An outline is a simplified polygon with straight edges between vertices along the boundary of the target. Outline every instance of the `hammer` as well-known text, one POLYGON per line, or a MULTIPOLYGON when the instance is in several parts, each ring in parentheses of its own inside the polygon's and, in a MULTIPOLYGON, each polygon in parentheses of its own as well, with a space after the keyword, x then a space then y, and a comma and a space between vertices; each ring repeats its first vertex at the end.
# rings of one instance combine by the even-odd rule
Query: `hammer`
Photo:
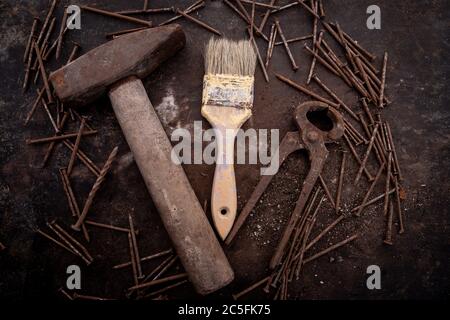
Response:
POLYGON ((172 146, 151 103, 140 79, 146 77, 164 61, 184 47, 186 41, 184 33, 179 25, 174 25, 152 28, 122 36, 90 51, 81 57, 51 74, 49 78, 59 99, 67 106, 79 106, 87 104, 107 92, 111 101, 113 109, 146 185, 181 261, 191 281, 198 293, 207 294, 226 286, 233 280, 234 274, 228 261, 196 196, 181 165, 174 163, 171 159, 172 146))

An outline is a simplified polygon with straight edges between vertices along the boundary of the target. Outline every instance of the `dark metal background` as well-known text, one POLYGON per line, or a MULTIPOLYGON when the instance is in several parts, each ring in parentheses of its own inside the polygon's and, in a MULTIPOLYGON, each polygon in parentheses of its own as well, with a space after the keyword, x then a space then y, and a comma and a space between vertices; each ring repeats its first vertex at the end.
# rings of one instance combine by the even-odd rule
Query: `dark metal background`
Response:
MULTIPOLYGON (((359 299, 448 298, 449 288, 449 142, 449 101, 446 88, 448 84, 449 8, 447 1, 376 1, 382 11, 382 30, 371 31, 366 28, 366 9, 373 1, 348 1, 324 0, 327 19, 339 22, 345 31, 378 56, 376 63, 381 66, 381 57, 385 49, 389 52, 387 92, 393 102, 382 114, 391 124, 404 174, 407 199, 404 204, 406 220, 406 234, 395 236, 395 245, 389 248, 382 244, 385 226, 380 204, 365 211, 362 217, 349 219, 335 230, 319 246, 318 250, 357 231, 363 235, 358 240, 306 266, 301 279, 290 285, 291 299, 359 299), (382 290, 370 291, 365 287, 367 265, 378 264, 382 271, 382 290)), ((33 297, 56 298, 57 289, 65 285, 67 265, 80 264, 83 272, 83 293, 115 298, 124 296, 124 291, 132 282, 131 272, 110 269, 114 265, 128 260, 127 238, 122 234, 100 229, 91 229, 92 239, 89 245, 96 261, 89 267, 39 236, 32 230, 45 226, 45 222, 56 217, 67 227, 71 219, 58 174, 58 168, 66 165, 70 154, 61 145, 57 148, 47 169, 39 169, 45 148, 25 145, 25 138, 52 135, 52 130, 42 111, 38 111, 28 127, 22 125, 35 96, 33 89, 23 96, 20 89, 23 76, 22 55, 34 15, 45 17, 48 1, 24 1, 0 0, 0 7, 0 240, 8 249, 0 253, 0 299, 16 300, 33 297)), ((170 247, 170 242, 150 199, 107 100, 103 99, 81 111, 100 132, 97 136, 83 139, 81 146, 100 166, 115 145, 119 146, 118 161, 95 200, 90 216, 97 221, 126 225, 128 213, 132 213, 140 230, 139 245, 142 256, 170 247)), ((226 297, 267 275, 267 266, 286 220, 298 195, 307 167, 305 157, 300 154, 289 159, 271 185, 254 213, 233 244, 226 252, 236 273, 236 282, 212 297, 226 297)), ((187 35, 187 47, 147 78, 144 83, 168 133, 177 127, 192 128, 193 122, 203 120, 200 114, 203 68, 202 48, 212 34, 189 21, 179 20, 187 35)), ((301 70, 294 74, 282 46, 276 48, 270 69, 270 83, 265 82, 259 69, 256 74, 256 93, 253 116, 244 128, 279 128, 281 135, 295 129, 291 114, 295 106, 308 98, 277 80, 272 73, 278 72, 304 83, 311 59, 302 48, 302 42, 291 46, 301 70)), ((62 61, 66 60, 71 48, 70 39, 79 42, 85 52, 106 41, 104 33, 134 27, 127 23, 89 13, 82 13, 82 31, 68 32, 62 61)), ((233 39, 245 36, 243 21, 220 1, 207 1, 207 5, 197 16, 233 39)), ((288 38, 309 34, 311 30, 311 16, 303 10, 291 9, 278 16, 288 38)), ((185 169, 201 203, 209 199, 214 167, 206 165, 189 165, 185 169)), ((248 198, 259 178, 259 167, 255 165, 238 165, 236 169, 240 209, 248 198)), ((352 163, 345 180, 344 203, 349 207, 359 203, 367 186, 365 181, 355 188, 351 185, 357 169, 356 164, 352 163)), ((319 66, 317 73, 351 105, 357 105, 356 96, 338 79, 319 66)), ((339 147, 331 145, 324 175, 334 193, 340 162, 339 147)), ((93 182, 93 176, 80 164, 73 174, 79 202, 85 198, 93 182)), ((139 8, 142 1, 82 1, 78 2, 112 10, 139 8)), ((195 294, 189 285, 168 294, 172 298, 192 298, 195 294)), ((168 4, 187 6, 191 1, 156 1, 150 1, 150 7, 162 7, 168 4)), ((320 215, 318 229, 330 222, 335 214, 327 208, 320 215)), ((162 14, 151 18, 157 23, 172 15, 162 14)), ((262 291, 257 290, 248 297, 264 298, 262 291)), ((148 273, 158 262, 143 265, 148 273)), ((261 50, 265 55, 265 42, 259 41, 261 50)), ((62 10, 61 4, 56 14, 59 22, 62 10)))

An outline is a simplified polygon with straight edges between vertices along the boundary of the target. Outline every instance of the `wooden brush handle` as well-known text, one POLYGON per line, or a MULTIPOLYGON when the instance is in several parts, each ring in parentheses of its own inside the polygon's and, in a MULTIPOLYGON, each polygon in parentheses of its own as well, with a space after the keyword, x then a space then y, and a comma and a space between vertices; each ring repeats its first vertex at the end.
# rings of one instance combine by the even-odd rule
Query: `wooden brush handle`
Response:
POLYGON ((242 108, 202 105, 202 114, 209 122, 215 131, 217 145, 216 152, 216 167, 212 189, 211 204, 212 217, 217 231, 222 239, 226 238, 234 223, 237 209, 237 192, 234 168, 234 146, 236 134, 241 127, 251 116, 251 108, 242 108))
POLYGON ((235 220, 237 208, 237 192, 234 168, 234 145, 237 129, 231 135, 230 132, 234 131, 228 128, 228 136, 225 128, 221 127, 215 127, 214 129, 216 134, 217 146, 216 165, 212 189, 211 204, 212 215, 215 227, 223 241, 230 231, 235 220))

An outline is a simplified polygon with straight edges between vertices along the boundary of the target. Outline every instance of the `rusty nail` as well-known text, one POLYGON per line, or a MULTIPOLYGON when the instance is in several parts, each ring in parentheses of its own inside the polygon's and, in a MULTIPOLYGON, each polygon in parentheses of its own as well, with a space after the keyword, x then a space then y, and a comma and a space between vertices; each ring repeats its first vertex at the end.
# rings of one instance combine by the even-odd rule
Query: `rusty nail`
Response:
POLYGON ((377 102, 377 96, 372 86, 368 76, 363 66, 362 65, 361 59, 359 57, 355 57, 355 59, 354 60, 366 86, 367 87, 370 99, 375 103, 377 102))
MULTIPOLYGON (((256 42, 254 38, 252 38, 250 39, 252 43, 254 48, 257 55, 258 61, 262 71, 265 78, 266 82, 269 82, 269 79, 268 74, 263 61, 258 47, 256 42)), ((248 28, 247 30, 250 35, 250 31, 248 28)))
POLYGON ((319 9, 320 17, 323 17, 321 18, 325 17, 325 13, 323 3, 323 1, 321 0, 318 1, 319 5, 319 9))
MULTIPOLYGON (((60 170, 61 177, 63 181, 63 186, 65 190, 67 198, 68 198, 69 205, 71 208, 73 216, 78 217, 80 216, 80 211, 75 195, 71 186, 70 180, 67 174, 66 169, 62 168, 60 170)), ((90 241, 90 237, 87 229, 85 224, 83 222, 82 229, 84 237, 88 243, 90 241)))
MULTIPOLYGON (((183 11, 184 13, 188 14, 199 9, 203 8, 205 5, 205 4, 204 0, 198 0, 190 6, 183 11)), ((161 26, 166 25, 175 21, 183 17, 182 15, 178 14, 172 18, 161 23, 158 25, 161 26)))
MULTIPOLYGON (((361 160, 346 134, 344 134, 344 138, 350 150, 358 164, 361 165, 361 160)), ((374 178, 373 177, 370 173, 366 167, 364 168, 364 172, 367 177, 369 181, 373 181, 374 178)))
POLYGON ((101 223, 96 222, 91 220, 84 220, 85 224, 95 226, 101 228, 117 231, 128 233, 130 233, 130 230, 126 228, 119 227, 107 224, 101 223))
POLYGON ((347 123, 345 121, 344 123, 345 133, 353 140, 356 146, 357 146, 365 142, 365 140, 361 139, 357 132, 354 132, 356 131, 352 129, 353 127, 347 123))
POLYGON ((319 175, 319 180, 333 208, 336 208, 336 205, 330 192, 327 185, 326 184, 322 176, 323 175, 319 175))
POLYGON ((74 148, 72 152, 72 154, 70 158, 69 164, 67 168, 67 175, 70 176, 72 172, 74 164, 76 159, 76 155, 78 151, 85 124, 85 119, 83 118, 80 125, 79 131, 77 135, 75 145, 74 143, 74 148))
POLYGON ((114 299, 105 298, 94 296, 86 295, 82 295, 75 292, 73 295, 73 299, 89 300, 96 301, 105 301, 112 300, 114 299))
POLYGON ((29 57, 29 54, 32 47, 31 47, 33 39, 35 36, 36 31, 37 27, 37 23, 41 20, 37 17, 34 17, 32 26, 27 43, 23 59, 23 62, 26 63, 29 57))
POLYGON ((367 201, 374 188, 378 181, 385 167, 385 163, 383 163, 380 167, 378 171, 374 180, 373 180, 371 185, 367 191, 364 197, 360 207, 357 211, 355 215, 358 216, 360 216, 362 209, 364 208, 367 201))
POLYGON ((396 204, 398 213, 399 221, 399 232, 400 234, 404 233, 404 229, 403 214, 401 206, 400 195, 400 190, 397 176, 395 176, 394 179, 395 190, 396 200, 396 204))
POLYGON ((187 277, 187 273, 183 273, 175 275, 171 276, 168 276, 168 277, 155 280, 143 283, 129 288, 128 290, 131 291, 142 289, 161 284, 168 282, 178 280, 187 277))
POLYGON ((74 300, 75 299, 62 288, 61 288, 57 291, 60 292, 61 292, 66 298, 70 300, 74 300))
MULTIPOLYGON (((23 84, 22 88, 24 93, 27 90, 30 77, 31 70, 32 66, 32 62, 33 54, 34 50, 30 50, 28 57, 28 61, 26 66, 23 84)), ((34 49, 35 44, 35 40, 33 38, 31 47, 34 49)), ((31 110, 34 111, 34 110, 35 109, 31 110)))
POLYGON ((57 60, 59 60, 61 54, 63 41, 64 34, 65 32, 64 31, 66 27, 67 21, 68 16, 67 7, 64 7, 64 12, 61 24, 60 31, 57 42, 56 57, 57 60))
POLYGON ((155 268, 145 277, 144 282, 145 282, 151 279, 152 280, 154 280, 154 276, 164 268, 167 264, 171 262, 171 261, 174 257, 174 255, 171 255, 168 257, 163 261, 155 268))
POLYGON ((158 273, 158 274, 155 275, 152 280, 156 280, 160 278, 172 265, 174 265, 178 258, 178 256, 174 256, 158 273))
POLYGON ((142 298, 146 298, 156 296, 160 294, 168 291, 175 288, 187 283, 188 283, 188 280, 186 279, 165 287, 156 291, 150 293, 142 297, 142 298))
POLYGON ((255 20, 254 22, 255 14, 255 1, 253 0, 252 5, 251 11, 250 28, 250 39, 253 40, 254 36, 255 20))
MULTIPOLYGON (((386 159, 381 147, 378 134, 377 135, 375 142, 375 154, 380 165, 384 163, 385 163, 386 159)), ((371 132, 362 114, 360 114, 360 122, 365 132, 368 137, 371 137, 371 132)))
MULTIPOLYGON (((271 11, 269 8, 266 12, 265 12, 260 25, 258 29, 262 34, 265 25, 270 15, 271 11)), ((274 6, 276 0, 271 0, 270 2, 270 6, 274 6)))
MULTIPOLYGON (((344 122, 345 124, 353 133, 358 139, 363 141, 366 145, 367 144, 369 143, 362 134, 360 134, 358 130, 346 119, 344 117, 344 122)), ((359 117, 358 120, 359 122, 359 117)))
POLYGON ((129 233, 128 234, 128 241, 129 245, 130 259, 132 267, 132 271, 134 283, 136 285, 140 284, 139 283, 137 269, 137 260, 135 254, 131 232, 129 233))
MULTIPOLYGON (((100 170, 86 154, 80 149, 79 148, 77 155, 80 160, 97 178, 100 174, 100 170)), ((67 140, 63 140, 64 145, 71 151, 73 151, 74 147, 73 143, 67 140)))
POLYGON ((250 292, 267 282, 268 282, 271 277, 272 276, 269 276, 253 284, 249 287, 236 294, 233 294, 232 296, 235 301, 244 295, 250 292))
POLYGON ((89 260, 92 262, 94 260, 92 256, 91 256, 89 252, 84 245, 83 245, 73 237, 60 226, 54 221, 51 223, 50 224, 52 225, 68 239, 78 246, 79 248, 88 259, 89 260))
POLYGON ((355 186, 357 184, 365 167, 374 143, 376 135, 377 134, 379 125, 377 123, 376 125, 371 138, 365 154, 362 161, 355 179, 354 182, 355 186))
MULTIPOLYGON (((55 133, 59 133, 60 131, 50 111, 46 102, 45 103, 45 99, 42 99, 41 102, 44 109, 55 131, 55 133)), ((54 137, 51 137, 43 139, 50 139, 50 142, 56 140, 54 139, 58 140, 58 138, 54 137)), ((32 143, 29 143, 30 141, 27 141, 27 144, 34 144, 36 140, 32 139, 31 142, 32 143)))
POLYGON ((392 157, 392 152, 388 152, 387 168, 386 173, 385 192, 384 203, 384 207, 383 211, 385 216, 386 216, 388 212, 389 196, 390 185, 391 177, 392 157))
POLYGON ((152 27, 152 22, 127 16, 125 15, 118 14, 113 12, 95 8, 88 6, 83 6, 85 5, 79 7, 83 10, 84 10, 103 15, 119 19, 126 21, 135 23, 147 26, 152 27))
MULTIPOLYGON (((26 139, 26 144, 40 144, 58 141, 64 140, 70 138, 77 138, 79 133, 68 133, 70 134, 56 135, 50 137, 40 138, 26 139)), ((81 136, 87 136, 92 135, 97 133, 97 131, 84 131, 81 136)), ((60 130, 56 124, 56 122, 53 127, 58 128, 58 132, 60 132, 60 130)))
POLYGON ((276 274, 277 273, 272 273, 266 284, 266 285, 263 289, 263 290, 265 293, 269 293, 270 291, 270 287, 276 274))
POLYGON ((191 16, 186 13, 185 12, 178 9, 177 8, 177 13, 183 16, 187 19, 190 20, 195 23, 212 32, 220 36, 222 35, 219 31, 210 26, 202 21, 191 16))
POLYGON ((89 194, 82 212, 77 222, 73 226, 72 224, 72 229, 77 230, 75 231, 80 231, 80 227, 85 219, 95 196, 106 176, 109 171, 118 151, 118 147, 115 147, 109 156, 104 166, 100 172, 100 174, 93 186, 89 194))
POLYGON ((105 34, 106 38, 111 38, 115 36, 118 36, 135 32, 141 31, 146 29, 149 27, 138 27, 140 28, 135 28, 122 30, 109 33, 105 34))
POLYGON ((76 249, 72 243, 55 228, 52 224, 47 222, 47 226, 65 243, 68 247, 88 265, 89 265, 93 262, 90 260, 84 255, 77 249, 76 249))
POLYGON ((402 176, 399 165, 398 158, 395 146, 393 139, 392 132, 390 126, 388 122, 386 122, 387 133, 392 150, 393 154, 393 158, 396 170, 397 175, 398 175, 400 180, 402 180, 402 176))
MULTIPOLYGON (((314 56, 317 60, 318 61, 331 72, 337 76, 343 78, 343 77, 337 69, 333 65, 326 61, 317 53, 312 50, 305 44, 304 47, 308 52, 314 56)), ((329 56, 324 55, 327 57, 329 56)))
POLYGON ((366 57, 372 60, 375 60, 376 57, 365 49, 356 41, 349 35, 345 32, 343 32, 343 34, 347 41, 366 57))
POLYGON ((135 10, 127 10, 115 12, 115 13, 123 15, 128 15, 147 14, 162 13, 171 12, 175 12, 175 8, 173 7, 167 7, 163 8, 158 8, 135 10))
POLYGON ((42 60, 41 53, 35 42, 34 44, 34 49, 37 56, 37 59, 39 66, 41 74, 44 84, 47 96, 49 102, 53 102, 53 97, 51 93, 46 71, 42 60))
MULTIPOLYGON (((290 44, 291 43, 307 40, 313 38, 313 34, 309 35, 287 39, 286 42, 290 44)), ((281 42, 275 42, 274 45, 276 46, 285 44, 282 42, 284 41, 279 41, 281 42)))
POLYGON ((274 33, 271 46, 270 50, 269 59, 271 59, 272 58, 275 45, 275 42, 278 35, 278 31, 275 24, 272 24, 272 25, 274 28, 274 33))
POLYGON ((341 165, 339 178, 336 196, 336 204, 335 208, 336 214, 338 214, 340 210, 340 205, 342 189, 344 176, 345 168, 346 157, 346 153, 344 152, 342 156, 342 160, 341 165))
POLYGON ((129 221, 129 225, 132 242, 133 247, 134 249, 136 262, 138 278, 140 279, 144 278, 144 276, 142 272, 141 261, 138 247, 137 242, 135 230, 133 220, 130 214, 128 215, 129 221))
POLYGON ((344 135, 348 137, 355 145, 356 146, 357 146, 363 143, 363 142, 356 137, 355 136, 348 127, 344 125, 345 131, 344 130, 344 135))
POLYGON ((289 8, 299 5, 299 3, 295 1, 293 2, 283 6, 279 7, 278 8, 271 11, 271 14, 277 13, 281 11, 283 11, 289 8))
POLYGON ((338 22, 336 25, 337 33, 341 41, 341 43, 343 47, 348 60, 352 66, 353 68, 353 70, 358 70, 356 66, 355 59, 354 61, 353 56, 347 43, 343 35, 343 32, 338 22))
POLYGON ((286 39, 284 35, 280 24, 278 19, 275 19, 275 23, 279 34, 284 44, 285 49, 291 62, 293 70, 297 71, 299 67, 298 67, 294 58, 292 54, 286 39))
POLYGON ((74 45, 70 55, 66 64, 67 64, 73 61, 74 60, 78 50, 80 49, 80 45, 78 43, 74 42, 73 41, 73 45, 74 45))
POLYGON ((336 219, 329 225, 318 235, 306 245, 305 249, 305 253, 308 250, 315 244, 332 229, 344 219, 345 217, 343 214, 336 219))
POLYGON ((42 56, 44 56, 45 50, 44 51, 44 46, 47 45, 48 47, 49 39, 52 33, 55 26, 56 20, 55 16, 54 18, 52 18, 50 25, 47 31, 43 41, 41 45, 42 56))
POLYGON ((248 21, 246 16, 237 8, 229 1, 228 0, 224 0, 225 5, 226 4, 234 11, 247 23, 249 23, 249 21, 248 21))
MULTIPOLYGON (((364 205, 360 205, 352 209, 351 212, 353 212, 360 209, 362 206, 363 208, 373 204, 379 201, 380 200, 385 198, 385 193, 382 194, 374 198, 369 201, 367 201, 364 205)), ((395 192, 395 188, 394 188, 388 191, 390 192, 386 193, 389 195, 395 192)))
POLYGON ((51 236, 44 232, 39 229, 37 229, 36 232, 40 234, 42 236, 46 238, 59 246, 63 248, 69 252, 75 255, 78 255, 68 247, 62 243, 51 236))
MULTIPOLYGON (((152 255, 141 258, 140 262, 142 263, 143 262, 148 261, 164 256, 173 252, 172 248, 167 250, 163 251, 152 255)), ((127 267, 131 265, 131 261, 128 262, 120 264, 114 266, 113 269, 119 269, 127 267)), ((120 230, 122 231, 129 232, 126 230, 120 230)))
MULTIPOLYGON (((295 275, 297 280, 299 279, 302 266, 303 266, 303 262, 306 245, 310 235, 315 219, 311 219, 313 220, 310 220, 306 227, 306 229, 302 242, 298 260, 293 270, 292 271, 291 276, 295 275)), ((319 208, 321 203, 321 201, 318 206, 319 208)), ((292 278, 288 279, 292 281, 292 278)))
POLYGON ((392 232, 393 218, 393 214, 394 210, 392 202, 390 200, 389 205, 389 212, 386 230, 386 233, 385 238, 383 242, 388 245, 393 245, 392 238, 392 232))
POLYGON ((312 9, 309 6, 304 3, 304 0, 297 0, 297 2, 313 15, 315 18, 320 20, 320 16, 312 9))
POLYGON ((382 75, 380 87, 380 88, 379 107, 383 107, 384 95, 385 86, 386 76, 387 62, 388 58, 388 54, 386 51, 384 54, 383 62, 382 75))
MULTIPOLYGON (((317 19, 314 19, 315 23, 314 22, 313 41, 313 49, 317 54, 318 52, 318 48, 316 47, 320 46, 323 36, 323 31, 320 32, 318 37, 316 40, 317 28, 317 19)), ((310 84, 314 71, 317 59, 316 56, 313 56, 313 60, 312 60, 309 72, 307 79, 307 84, 310 84)))
POLYGON ((267 48, 266 56, 265 67, 268 68, 270 61, 271 57, 271 53, 273 42, 274 37, 276 28, 275 29, 275 24, 272 24, 270 32, 269 40, 267 48))
POLYGON ((259 2, 257 2, 253 0, 240 0, 240 2, 248 4, 250 4, 261 7, 265 8, 274 9, 278 9, 279 7, 272 4, 267 4, 259 2))
POLYGON ((75 117, 76 117, 81 123, 82 119, 85 119, 85 127, 92 131, 96 131, 95 130, 88 122, 86 118, 87 117, 82 116, 76 111, 71 109, 75 117))
POLYGON ((352 84, 347 74, 344 73, 343 68, 344 65, 324 39, 322 39, 321 45, 324 45, 318 47, 319 51, 323 54, 325 58, 328 62, 334 69, 334 73, 339 77, 350 87, 352 87, 352 84))
POLYGON ((286 83, 300 91, 329 105, 333 107, 338 108, 337 104, 325 98, 324 98, 317 94, 300 85, 285 77, 279 74, 276 74, 276 77, 280 80, 286 83))
POLYGON ((45 20, 39 35, 38 37, 37 44, 40 45, 49 22, 51 17, 52 16, 56 6, 57 2, 57 0, 53 0, 51 5, 49 9, 45 20))
POLYGON ((305 259, 303 263, 305 264, 314 260, 346 244, 358 238, 358 234, 355 234, 350 237, 325 249, 314 255, 306 259, 305 259))
POLYGON ((365 112, 370 122, 370 124, 374 125, 375 123, 374 119, 369 109, 367 102, 365 98, 362 98, 361 100, 364 112, 365 112))
MULTIPOLYGON (((318 49, 316 48, 319 47, 323 37, 323 31, 321 31, 318 38, 317 37, 317 33, 318 19, 314 17, 313 22, 313 38, 312 42, 313 46, 313 50, 317 53, 318 49)), ((315 56, 314 56, 310 66, 310 69, 307 78, 306 84, 310 84, 311 78, 313 74, 316 62, 316 60, 315 56)), ((311 1, 311 5, 313 9, 316 14, 318 11, 318 5, 315 1, 311 1)))
POLYGON ((27 115, 25 122, 25 125, 27 125, 31 119, 34 114, 35 111, 39 103, 40 102, 45 91, 45 88, 43 88, 39 91, 38 89, 37 91, 38 95, 30 111, 27 115))
POLYGON ((62 182, 64 191, 66 195, 68 201, 69 207, 72 213, 72 216, 77 216, 75 207, 74 206, 71 195, 67 186, 67 182, 64 175, 63 170, 66 170, 62 168, 59 169, 62 182))
POLYGON ((383 149, 383 150, 386 154, 389 151, 393 151, 391 150, 390 149, 389 142, 388 142, 385 124, 381 121, 381 115, 377 113, 378 121, 380 124, 379 137, 379 141, 380 139, 383 149))

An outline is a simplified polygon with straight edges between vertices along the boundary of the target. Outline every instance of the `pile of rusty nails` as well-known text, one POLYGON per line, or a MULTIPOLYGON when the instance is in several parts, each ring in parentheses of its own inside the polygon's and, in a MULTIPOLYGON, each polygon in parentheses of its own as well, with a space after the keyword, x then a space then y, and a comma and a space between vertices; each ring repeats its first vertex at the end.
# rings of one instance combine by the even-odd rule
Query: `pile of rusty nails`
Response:
MULTIPOLYGON (((399 223, 399 233, 404 233, 403 214, 400 201, 406 196, 400 184, 402 176, 389 122, 382 121, 379 111, 391 103, 385 93, 388 53, 384 54, 381 72, 372 63, 377 58, 341 29, 339 24, 325 21, 325 13, 322 0, 297 1, 281 6, 276 5, 277 0, 272 0, 267 4, 250 0, 222 1, 247 24, 245 29, 256 50, 259 65, 266 81, 270 80, 268 70, 275 47, 283 45, 294 71, 299 69, 289 44, 301 41, 311 40, 311 47, 304 45, 305 49, 312 57, 306 82, 308 86, 312 80, 331 98, 326 98, 303 85, 299 84, 280 74, 276 74, 277 78, 290 86, 311 97, 343 111, 345 122, 344 139, 349 150, 359 167, 354 183, 358 184, 363 174, 371 183, 360 205, 350 211, 359 217, 363 209, 379 201, 383 201, 383 213, 387 220, 384 244, 392 245, 394 214, 396 210, 399 223), (286 39, 278 14, 291 8, 303 9, 312 16, 312 34, 286 39), (361 111, 356 113, 316 74, 317 63, 336 76, 360 95, 361 111), (385 173, 384 193, 369 200, 373 190, 385 173), (366 167, 370 154, 375 154, 379 167, 375 175, 366 167), (344 56, 343 61, 326 39, 327 34, 343 49, 344 56), (268 44, 264 61, 255 37, 261 37, 268 44), (256 10, 264 10, 259 25, 256 24, 256 10), (273 21, 268 36, 263 32, 271 17, 273 21), (367 146, 361 158, 357 151, 357 146, 367 146), (319 30, 319 25, 323 26, 324 30, 319 30), (361 133, 356 127, 363 128, 361 133)), ((27 144, 48 144, 42 166, 46 164, 57 142, 61 142, 73 153, 66 168, 60 168, 60 175, 71 212, 76 221, 71 227, 77 231, 81 230, 86 241, 90 241, 87 225, 127 233, 131 261, 114 266, 114 270, 131 267, 135 284, 128 289, 129 293, 137 292, 137 298, 164 299, 163 293, 187 283, 186 272, 161 278, 177 261, 177 256, 169 249, 140 259, 133 221, 129 215, 129 229, 100 223, 86 219, 96 193, 106 176, 117 153, 117 147, 112 152, 101 170, 79 147, 81 138, 98 133, 76 111, 61 104, 50 87, 45 64, 54 55, 59 61, 67 31, 67 13, 64 9, 58 36, 51 44, 50 39, 56 24, 54 14, 58 0, 53 0, 39 32, 40 18, 34 19, 24 55, 25 71, 23 86, 24 92, 28 87, 34 71, 34 85, 42 78, 43 86, 37 90, 37 98, 26 118, 25 124, 29 123, 39 105, 43 107, 55 132, 53 137, 27 139, 27 144), (81 212, 70 183, 70 175, 78 158, 97 178, 81 212), (141 262, 169 256, 147 276, 143 276, 141 262), (69 118, 80 123, 78 132, 64 133, 65 124, 69 118), (176 282, 151 293, 145 293, 144 289, 167 283, 176 282)), ((270 288, 277 288, 274 299, 288 299, 288 286, 294 277, 298 278, 304 265, 356 239, 358 234, 350 235, 343 240, 317 253, 305 256, 308 251, 346 217, 342 212, 341 197, 347 154, 343 152, 336 196, 332 196, 323 178, 319 176, 319 184, 300 218, 294 222, 295 229, 283 259, 278 268, 268 276, 233 296, 235 300, 265 284, 264 291, 269 293, 270 288), (313 228, 325 196, 339 216, 310 241, 313 228)), ((200 0, 185 8, 149 8, 146 0, 142 9, 114 12, 81 5, 82 10, 134 23, 142 27, 117 31, 105 35, 109 39, 153 27, 152 21, 134 18, 138 15, 173 12, 175 16, 158 24, 160 26, 172 23, 180 18, 184 18, 219 36, 221 32, 191 14, 205 7, 205 1, 200 0)), ((56 235, 59 240, 41 230, 36 230, 39 234, 80 258, 88 265, 94 260, 87 249, 53 220, 48 226, 56 235)), ((108 299, 88 295, 70 294, 60 288, 60 293, 69 299, 104 300, 108 299)), ((75 42, 67 63, 75 59, 80 46, 75 42)), ((5 248, 0 243, 0 251, 5 248)))
MULTIPOLYGON (((350 211, 356 216, 360 216, 363 209, 379 201, 383 201, 383 216, 387 219, 384 244, 393 245, 393 223, 395 210, 398 218, 399 234, 404 232, 403 212, 400 201, 406 196, 400 184, 402 177, 391 129, 388 121, 382 121, 380 111, 391 102, 385 94, 386 76, 388 53, 384 54, 381 72, 372 64, 376 57, 364 48, 348 34, 343 31, 339 24, 325 21, 325 13, 322 0, 296 1, 278 8, 267 9, 258 28, 255 23, 254 18, 255 2, 250 16, 239 0, 235 1, 237 6, 227 0, 223 1, 248 23, 248 31, 258 54, 259 64, 265 78, 269 82, 268 69, 275 45, 283 45, 293 70, 300 69, 288 43, 312 39, 311 47, 304 45, 305 49, 312 57, 305 85, 299 84, 280 74, 275 74, 278 79, 308 96, 341 110, 344 118, 345 128, 344 139, 349 150, 359 167, 354 183, 355 187, 364 173, 371 185, 359 205, 350 211), (304 9, 312 16, 312 35, 300 36, 287 40, 278 17, 274 17, 268 38, 264 33, 264 26, 268 23, 269 16, 293 7, 304 9), (339 78, 360 96, 361 112, 356 112, 346 105, 343 101, 316 73, 317 63, 339 78), (267 42, 266 58, 264 64, 253 36, 259 36, 267 42), (370 155, 374 153, 379 166, 375 175, 371 173, 367 165, 370 155), (382 179, 384 173, 384 193, 371 199, 370 198, 375 187, 382 179), (330 36, 344 52, 343 60, 333 49, 326 36, 330 36), (330 97, 326 98, 306 86, 313 81, 330 97), (357 146, 366 146, 362 159, 357 152, 357 146), (319 23, 323 26, 324 30, 319 30, 319 23), (277 42, 278 34, 282 41, 277 42)), ((290 244, 283 252, 283 259, 275 270, 266 277, 233 296, 236 299, 264 285, 263 291, 269 294, 271 287, 276 289, 273 299, 288 300, 288 288, 294 277, 298 280, 303 266, 308 263, 358 238, 357 233, 351 235, 321 251, 307 256, 308 251, 335 227, 349 215, 344 211, 341 202, 344 177, 348 152, 344 150, 338 178, 336 196, 332 196, 324 179, 320 176, 316 190, 302 214, 297 220, 291 221, 295 230, 290 239, 290 244), (314 237, 310 239, 321 206, 326 196, 338 217, 314 237)), ((275 6, 277 0, 270 0, 270 6, 275 6)))

